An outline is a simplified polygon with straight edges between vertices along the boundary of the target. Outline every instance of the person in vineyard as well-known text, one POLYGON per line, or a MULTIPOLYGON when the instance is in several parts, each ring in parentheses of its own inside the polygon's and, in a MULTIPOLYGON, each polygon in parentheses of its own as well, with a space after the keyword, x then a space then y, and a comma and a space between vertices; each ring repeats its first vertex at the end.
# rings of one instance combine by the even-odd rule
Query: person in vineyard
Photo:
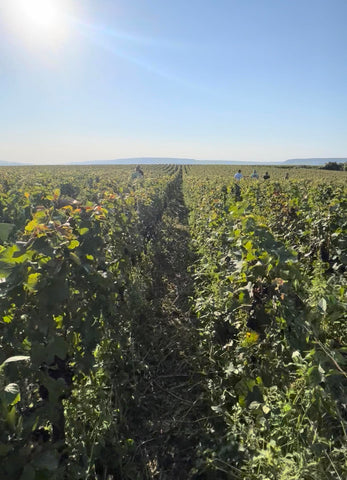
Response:
POLYGON ((239 169, 237 173, 234 175, 234 179, 237 181, 240 181, 243 177, 242 172, 241 174, 241 169, 239 169))
POLYGON ((135 180, 139 179, 142 180, 144 178, 144 174, 140 166, 141 165, 137 165, 134 171, 131 176, 131 180, 135 180))
POLYGON ((256 173, 256 169, 254 169, 253 172, 250 177, 251 179, 255 179, 255 180, 259 179, 259 176, 257 172, 256 173))
POLYGON ((265 172, 265 175, 263 177, 264 180, 270 179, 270 174, 269 176, 268 172, 265 172))

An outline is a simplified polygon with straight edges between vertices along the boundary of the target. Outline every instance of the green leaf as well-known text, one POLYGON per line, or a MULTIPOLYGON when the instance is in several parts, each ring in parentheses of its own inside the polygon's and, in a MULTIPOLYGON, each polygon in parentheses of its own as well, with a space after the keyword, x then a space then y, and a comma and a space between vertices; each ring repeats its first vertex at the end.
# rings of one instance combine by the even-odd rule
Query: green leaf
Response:
POLYGON ((21 476, 19 480, 35 480, 36 475, 35 470, 31 465, 25 465, 21 476))
POLYGON ((0 457, 5 457, 8 453, 13 447, 9 445, 2 443, 0 443, 0 457))
POLYGON ((7 241, 9 235, 15 226, 14 224, 6 223, 0 223, 0 241, 4 241, 3 242, 7 241))
POLYGON ((31 358, 32 360, 32 364, 34 368, 38 368, 41 364, 46 363, 48 364, 52 362, 54 358, 54 352, 50 352, 52 351, 46 346, 42 344, 36 344, 35 348, 33 349, 32 350, 31 358))
POLYGON ((70 252, 70 257, 77 265, 81 265, 81 260, 74 252, 70 252))
POLYGON ((322 378, 317 366, 314 366, 310 368, 309 369, 307 372, 309 383, 314 386, 319 384, 322 380, 322 378))
POLYGON ((1 251, 0 258, 0 277, 7 278, 11 273, 16 265, 23 263, 27 260, 31 259, 32 251, 28 251, 22 254, 18 246, 14 245, 1 251))
POLYGON ((249 262, 254 260, 258 258, 250 251, 249 251, 246 257, 246 261, 249 262))
POLYGON ((55 336, 52 341, 49 342, 48 346, 51 353, 53 352, 56 356, 63 360, 65 359, 68 351, 68 345, 64 338, 60 336, 55 336))
POLYGON ((49 242, 48 238, 44 237, 40 237, 36 239, 35 240, 32 245, 32 249, 33 249, 37 252, 39 252, 49 257, 52 257, 54 251, 49 242))
POLYGON ((54 472, 58 467, 59 462, 59 458, 57 452, 49 451, 44 451, 41 455, 34 460, 33 463, 36 467, 40 469, 43 469, 54 472))
MULTIPOLYGON (((41 290, 38 295, 42 305, 49 307, 60 304, 66 300, 69 296, 69 287, 67 279, 62 277, 56 277, 58 278, 52 279, 51 283, 41 290)), ((73 255, 72 251, 69 255, 73 255)))
POLYGON ((16 409, 13 405, 8 411, 6 416, 6 420, 9 426, 14 430, 16 422, 16 409))

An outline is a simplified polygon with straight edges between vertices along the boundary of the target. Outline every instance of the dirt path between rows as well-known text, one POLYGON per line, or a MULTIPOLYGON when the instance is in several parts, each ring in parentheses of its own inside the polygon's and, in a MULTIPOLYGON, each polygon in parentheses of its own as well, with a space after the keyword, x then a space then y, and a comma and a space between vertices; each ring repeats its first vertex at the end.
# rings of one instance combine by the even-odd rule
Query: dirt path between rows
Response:
POLYGON ((198 364, 198 331, 190 311, 189 298, 193 293, 193 284, 188 268, 194 260, 194 255, 191 250, 191 242, 188 223, 188 210, 184 202, 181 178, 172 195, 147 249, 152 255, 151 269, 147 274, 153 281, 148 297, 148 310, 142 314, 135 325, 133 334, 137 358, 143 358, 146 368, 137 377, 136 392, 137 404, 135 409, 127 411, 130 429, 129 434, 135 439, 138 453, 146 466, 143 478, 166 480, 195 478, 192 470, 195 464, 198 445, 201 439, 202 432, 201 428, 208 412, 203 400, 202 380, 198 364))

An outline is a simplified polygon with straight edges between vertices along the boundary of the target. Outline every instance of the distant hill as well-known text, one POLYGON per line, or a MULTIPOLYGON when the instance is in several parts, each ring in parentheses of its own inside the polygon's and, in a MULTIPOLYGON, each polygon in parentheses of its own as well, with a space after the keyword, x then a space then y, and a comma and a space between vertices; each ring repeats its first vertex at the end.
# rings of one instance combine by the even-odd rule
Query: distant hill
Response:
POLYGON ((0 160, 0 166, 15 166, 24 165, 21 163, 15 162, 11 162, 0 160))
POLYGON ((347 158, 319 158, 297 159, 289 159, 285 161, 252 161, 248 162, 229 160, 231 161, 221 160, 199 160, 188 158, 155 157, 154 157, 137 157, 133 158, 127 158, 107 160, 100 160, 81 162, 73 162, 74 165, 113 165, 154 164, 200 165, 253 165, 257 166, 266 165, 270 166, 297 165, 319 166, 324 165, 329 162, 335 162, 340 163, 347 162, 347 158))
POLYGON ((213 160, 199 160, 187 158, 156 157, 137 157, 133 158, 116 159, 108 160, 100 160, 80 162, 73 162, 74 165, 80 164, 78 165, 122 165, 143 164, 141 165, 150 164, 167 164, 190 165, 212 165, 210 164, 220 165, 279 165, 283 162, 251 162, 235 161, 213 160))
POLYGON ((74 162, 74 164, 95 165, 95 164, 112 165, 121 165, 144 164, 187 164, 196 163, 196 160, 192 159, 186 159, 163 157, 136 157, 132 158, 126 158, 106 160, 96 160, 81 162, 74 162))
MULTIPOLYGON (((131 158, 125 158, 106 160, 78 161, 67 163, 69 165, 129 165, 140 164, 144 165, 163 164, 192 165, 232 165, 277 166, 284 166, 288 165, 299 166, 322 166, 329 162, 333 162, 342 163, 347 162, 347 158, 323 158, 291 159, 284 161, 248 161, 250 162, 232 160, 228 161, 224 160, 198 160, 190 158, 155 157, 133 157, 131 158)), ((28 166, 35 165, 31 163, 11 162, 0 160, 0 166, 28 166)))
POLYGON ((342 163, 347 162, 347 158, 308 158, 306 159, 290 159, 283 162, 282 164, 289 165, 303 165, 316 166, 314 165, 320 166, 330 162, 342 163))

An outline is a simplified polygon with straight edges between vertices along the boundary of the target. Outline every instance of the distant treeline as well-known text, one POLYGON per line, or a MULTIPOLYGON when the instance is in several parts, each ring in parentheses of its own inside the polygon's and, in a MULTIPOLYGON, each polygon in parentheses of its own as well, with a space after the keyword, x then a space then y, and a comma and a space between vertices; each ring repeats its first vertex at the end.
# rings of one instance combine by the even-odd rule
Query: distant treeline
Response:
POLYGON ((285 169, 318 169, 340 171, 347 171, 347 162, 340 163, 336 162, 329 162, 321 166, 317 165, 275 165, 276 168, 285 169))
POLYGON ((347 162, 342 163, 332 162, 328 162, 323 166, 319 168, 326 170, 345 171, 347 170, 347 162))

